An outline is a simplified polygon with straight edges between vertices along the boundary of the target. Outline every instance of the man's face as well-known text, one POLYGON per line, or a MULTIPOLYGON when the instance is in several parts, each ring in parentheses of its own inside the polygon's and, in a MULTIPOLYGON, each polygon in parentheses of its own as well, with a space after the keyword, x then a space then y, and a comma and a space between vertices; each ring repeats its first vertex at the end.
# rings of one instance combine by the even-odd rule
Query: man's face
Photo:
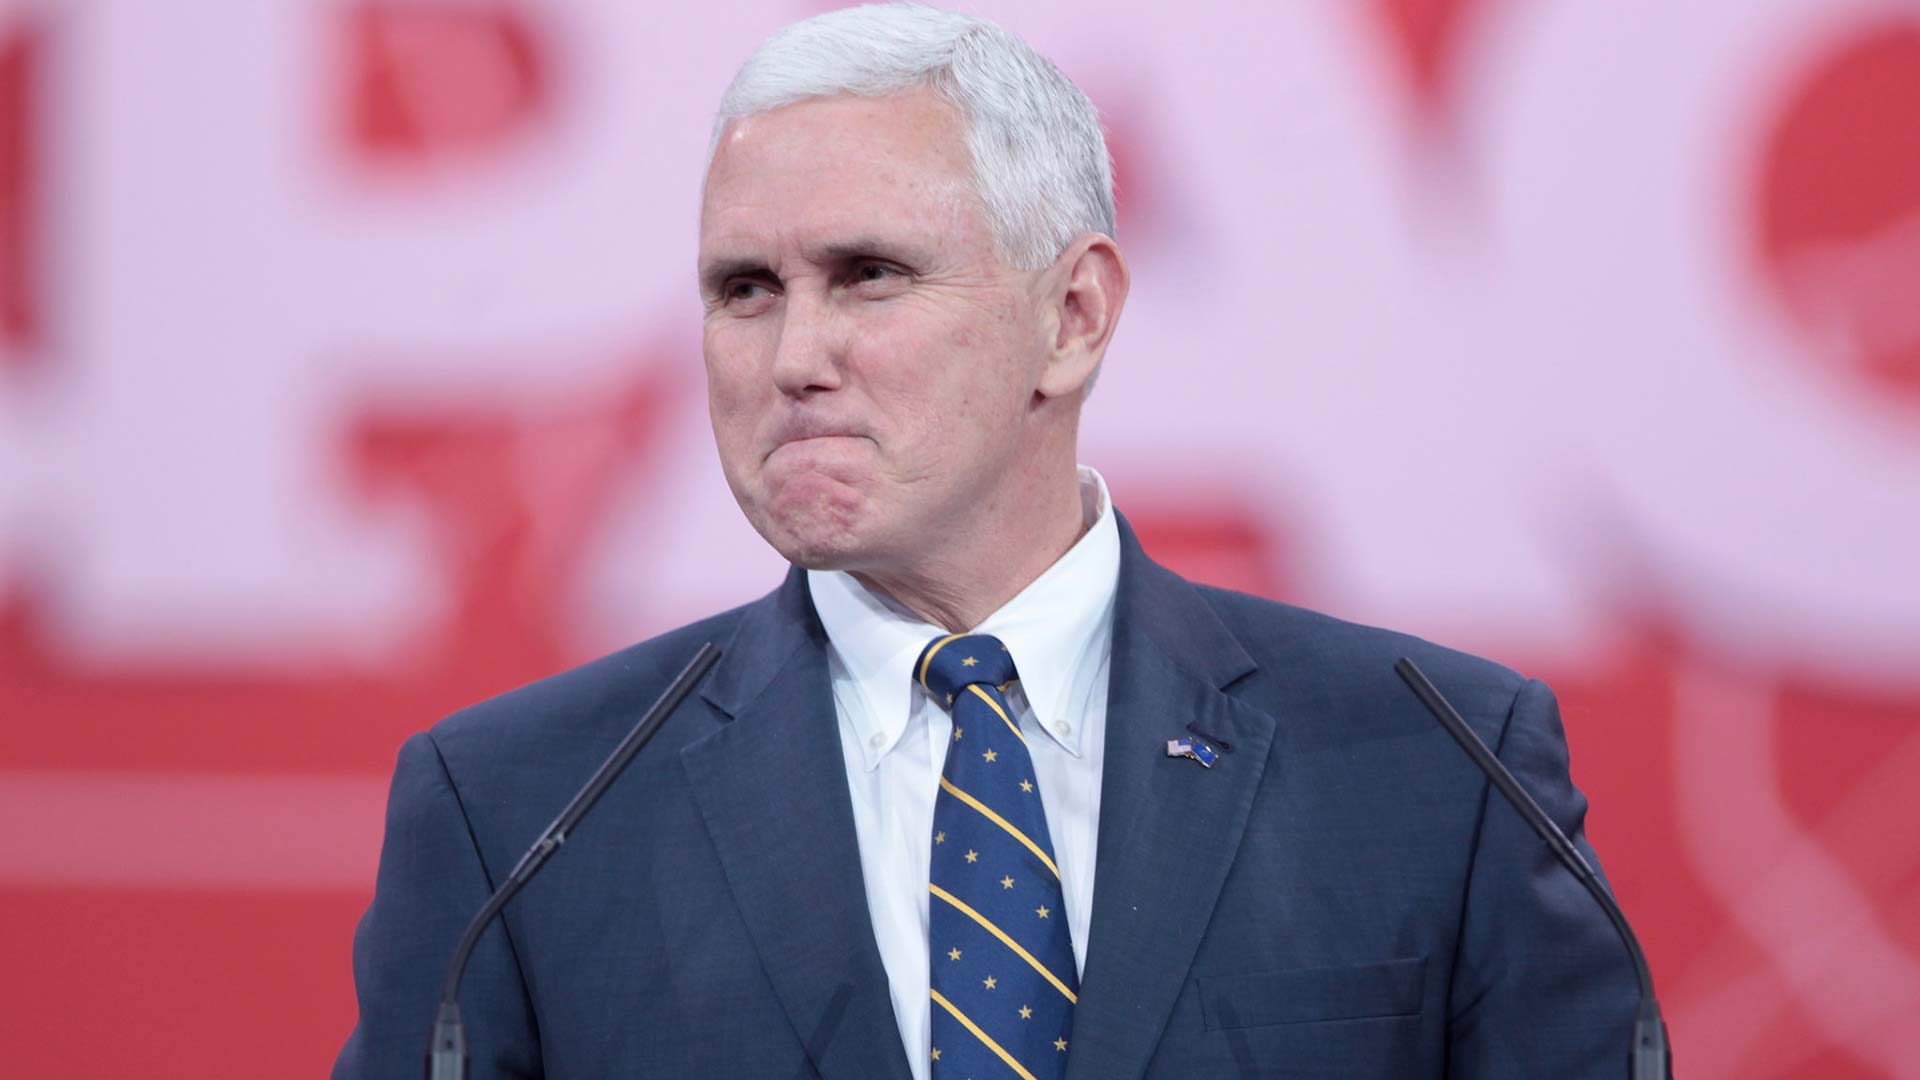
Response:
POLYGON ((940 545, 1020 503, 1040 481, 1034 453, 1036 393, 1047 353, 1037 298, 1037 276, 1003 266, 969 185, 969 164, 958 111, 928 92, 876 99, 844 96, 807 101, 735 122, 721 139, 706 182, 699 257, 711 419, 728 484, 753 525, 782 555, 802 566, 886 573, 941 563, 940 545))

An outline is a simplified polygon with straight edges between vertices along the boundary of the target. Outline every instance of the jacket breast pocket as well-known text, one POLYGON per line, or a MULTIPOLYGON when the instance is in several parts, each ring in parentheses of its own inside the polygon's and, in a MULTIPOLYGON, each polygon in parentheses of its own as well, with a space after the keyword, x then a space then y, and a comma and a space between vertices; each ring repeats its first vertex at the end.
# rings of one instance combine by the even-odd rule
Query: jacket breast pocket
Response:
POLYGON ((1356 966, 1303 969, 1253 974, 1199 978, 1198 985, 1205 1025, 1210 1031, 1284 1024, 1418 1015, 1422 1007, 1425 957, 1417 957, 1356 966))

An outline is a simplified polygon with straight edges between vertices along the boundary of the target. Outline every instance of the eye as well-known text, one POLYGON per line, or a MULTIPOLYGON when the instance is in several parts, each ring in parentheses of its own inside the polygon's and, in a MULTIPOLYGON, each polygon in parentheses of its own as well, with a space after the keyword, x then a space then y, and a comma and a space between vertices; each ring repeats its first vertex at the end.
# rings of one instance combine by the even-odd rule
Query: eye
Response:
POLYGON ((893 295, 910 281, 910 273, 893 264, 879 261, 861 261, 852 266, 847 276, 847 283, 857 294, 870 298, 883 298, 893 295))
POLYGON ((731 314, 740 316, 757 315, 767 310, 775 303, 779 290, 777 281, 771 281, 762 275, 744 275, 727 278, 720 286, 716 298, 710 302, 710 310, 717 311, 723 310, 731 314))

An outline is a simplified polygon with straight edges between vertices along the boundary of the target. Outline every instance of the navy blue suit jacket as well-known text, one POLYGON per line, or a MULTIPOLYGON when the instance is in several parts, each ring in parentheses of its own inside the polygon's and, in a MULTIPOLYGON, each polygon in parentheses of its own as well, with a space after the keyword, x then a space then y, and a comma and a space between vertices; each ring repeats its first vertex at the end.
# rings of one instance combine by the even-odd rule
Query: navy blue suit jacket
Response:
MULTIPOLYGON (((1412 656, 1591 858, 1580 831, 1586 803, 1570 781, 1564 737, 1550 690, 1501 667, 1415 639, 1184 581, 1147 558, 1123 521, 1096 887, 1070 1055, 1071 1080, 1232 1077, 1623 1077, 1636 995, 1631 968, 1608 922, 1392 672, 1396 656, 1412 656), (1212 770, 1165 754, 1165 741, 1194 727, 1227 751, 1212 770)), ((481 941, 463 983, 474 1076, 909 1079, 908 1068, 869 920, 828 672, 826 639, 798 570, 770 596, 460 712, 403 745, 394 779, 376 893, 354 940, 360 1018, 335 1067, 335 1078, 418 1077, 445 966, 462 927, 495 885, 703 641, 722 645, 725 656, 562 850, 481 941)))

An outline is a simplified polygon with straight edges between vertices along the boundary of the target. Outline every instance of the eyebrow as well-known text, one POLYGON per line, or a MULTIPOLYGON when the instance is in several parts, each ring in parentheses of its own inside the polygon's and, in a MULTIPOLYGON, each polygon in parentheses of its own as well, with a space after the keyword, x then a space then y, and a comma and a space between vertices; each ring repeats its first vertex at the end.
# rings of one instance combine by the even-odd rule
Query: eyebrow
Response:
POLYGON ((764 261, 749 257, 723 257, 701 265, 698 271, 698 283, 703 295, 716 295, 730 279, 742 276, 770 276, 770 269, 764 261))

